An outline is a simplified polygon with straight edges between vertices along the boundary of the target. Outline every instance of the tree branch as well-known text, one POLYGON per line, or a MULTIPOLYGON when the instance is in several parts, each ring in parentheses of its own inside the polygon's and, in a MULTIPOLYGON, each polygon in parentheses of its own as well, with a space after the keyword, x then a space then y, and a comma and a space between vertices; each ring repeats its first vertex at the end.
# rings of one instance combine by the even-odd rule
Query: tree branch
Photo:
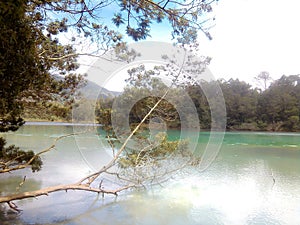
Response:
POLYGON ((25 163, 21 164, 11 167, 10 168, 8 164, 7 166, 0 170, 0 174, 3 173, 11 172, 11 171, 23 169, 30 166, 30 165, 36 158, 45 153, 48 152, 54 148, 55 148, 56 144, 59 140, 70 136, 77 135, 77 133, 71 133, 73 134, 69 134, 61 136, 55 139, 52 145, 49 147, 41 151, 36 154, 29 160, 25 163))
POLYGON ((31 198, 36 198, 36 197, 45 195, 47 196, 51 193, 60 191, 77 190, 93 192, 98 193, 109 194, 118 195, 118 193, 122 191, 130 188, 136 186, 132 184, 131 184, 112 190, 106 190, 101 188, 101 186, 98 188, 93 188, 86 184, 74 183, 76 184, 60 185, 49 187, 34 191, 25 192, 8 196, 1 196, 0 199, 0 203, 8 203, 10 207, 12 203, 11 201, 24 199, 31 198))

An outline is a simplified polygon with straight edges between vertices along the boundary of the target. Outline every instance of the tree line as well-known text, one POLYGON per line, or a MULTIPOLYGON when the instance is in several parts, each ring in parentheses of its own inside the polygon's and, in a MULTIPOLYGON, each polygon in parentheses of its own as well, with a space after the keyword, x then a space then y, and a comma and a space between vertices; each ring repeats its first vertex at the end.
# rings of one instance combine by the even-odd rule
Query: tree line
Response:
POLYGON ((250 85, 242 81, 232 79, 226 82, 221 80, 220 83, 224 95, 227 111, 227 128, 231 130, 251 130, 274 131, 298 131, 300 128, 299 118, 300 112, 300 75, 294 75, 286 76, 284 75, 280 78, 272 82, 269 87, 263 90, 256 88, 254 88, 250 85))
MULTIPOLYGON (((238 79, 221 80, 207 82, 203 81, 199 84, 179 86, 172 88, 170 92, 174 99, 162 101, 155 111, 145 123, 149 123, 152 118, 159 117, 163 119, 169 128, 179 128, 184 125, 177 111, 186 100, 183 93, 187 93, 192 100, 197 112, 201 129, 211 129, 211 113, 212 107, 216 107, 209 103, 203 89, 210 90, 210 86, 215 82, 221 87, 225 101, 226 107, 226 129, 232 131, 236 130, 259 131, 300 131, 300 125, 299 119, 300 111, 300 76, 296 75, 284 76, 271 82, 269 86, 265 85, 266 80, 262 80, 263 88, 258 88, 238 79)), ((115 108, 120 112, 115 112, 121 119, 125 115, 122 110, 128 105, 132 105, 129 115, 129 120, 131 124, 139 123, 141 119, 146 115, 148 111, 157 101, 157 97, 151 96, 151 92, 159 93, 165 91, 168 87, 154 77, 146 82, 137 82, 127 86, 122 94, 115 98, 100 100, 96 113, 99 122, 103 123, 103 118, 107 118, 111 115, 109 112, 113 102, 117 100, 119 105, 115 108), (148 96, 144 98, 140 98, 140 96, 148 96), (131 102, 138 99, 134 104, 131 102)), ((185 117, 190 117, 186 113, 185 117)))

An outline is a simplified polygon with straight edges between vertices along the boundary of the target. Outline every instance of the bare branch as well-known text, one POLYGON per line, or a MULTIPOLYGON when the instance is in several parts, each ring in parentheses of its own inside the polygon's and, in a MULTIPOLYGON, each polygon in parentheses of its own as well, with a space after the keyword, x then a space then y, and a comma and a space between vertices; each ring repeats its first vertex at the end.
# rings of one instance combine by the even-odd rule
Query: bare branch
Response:
POLYGON ((129 185, 112 190, 107 190, 100 188, 102 187, 96 188, 90 187, 90 186, 86 184, 74 183, 76 184, 60 185, 54 186, 34 191, 25 192, 18 194, 7 196, 1 196, 0 199, 0 203, 8 203, 11 208, 13 208, 13 207, 10 206, 15 206, 14 208, 17 208, 16 205, 11 202, 12 201, 30 198, 35 198, 39 196, 47 195, 47 196, 51 193, 60 191, 77 190, 92 192, 98 193, 109 194, 117 195, 120 192, 135 186, 136 185, 129 185))

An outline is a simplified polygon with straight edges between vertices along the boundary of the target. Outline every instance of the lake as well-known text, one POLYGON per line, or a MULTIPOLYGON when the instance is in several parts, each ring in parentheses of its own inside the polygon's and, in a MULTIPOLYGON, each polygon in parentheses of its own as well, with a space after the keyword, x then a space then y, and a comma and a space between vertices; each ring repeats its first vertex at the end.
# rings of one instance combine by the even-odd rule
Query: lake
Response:
MULTIPOLYGON (((123 192, 117 197, 107 195, 103 198, 97 194, 78 191, 60 192, 32 199, 14 202, 23 210, 20 214, 6 212, 0 207, 0 224, 7 224, 115 224, 204 224, 228 224, 232 225, 251 224, 300 224, 300 133, 292 133, 236 132, 227 132, 218 156, 206 170, 202 171, 195 170, 191 175, 178 179, 172 179, 161 186, 155 186, 146 190, 132 190, 123 192)), ((40 172, 32 173, 30 169, 0 175, 0 195, 36 189, 49 186, 74 182, 94 171, 110 159, 108 147, 103 142, 96 132, 93 131, 61 140, 53 150, 42 156, 44 164, 40 172), (25 184, 17 191, 18 185, 22 180, 25 174, 27 178, 25 184)), ((13 143, 22 148, 38 151, 50 146, 55 138, 61 135, 83 130, 89 127, 64 124, 32 124, 24 126, 15 133, 0 134, 7 138, 9 144, 13 143)), ((200 132, 199 146, 204 146, 209 136, 209 132, 200 132)), ((174 139, 179 136, 178 131, 170 131, 169 136, 174 139)))

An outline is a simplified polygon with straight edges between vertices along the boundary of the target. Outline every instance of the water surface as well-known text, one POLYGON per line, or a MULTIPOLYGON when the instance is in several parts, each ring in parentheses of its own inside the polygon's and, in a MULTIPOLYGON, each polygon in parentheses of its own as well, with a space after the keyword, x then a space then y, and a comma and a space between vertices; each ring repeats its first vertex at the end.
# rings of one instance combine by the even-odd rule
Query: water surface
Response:
MULTIPOLYGON (((193 174, 180 179, 174 179, 167 183, 147 190, 140 190, 126 191, 116 198, 112 196, 101 197, 94 194, 77 191, 60 192, 37 198, 16 202, 23 211, 20 215, 3 213, 3 208, 0 214, 1 224, 123 224, 250 224, 300 224, 300 133, 266 133, 232 132, 226 134, 218 156, 208 169, 200 172, 196 168, 193 174)), ((28 169, 7 174, 1 175, 0 186, 1 194, 13 193, 17 192, 16 188, 26 174, 27 180, 19 191, 33 190, 48 186, 73 182, 88 174, 104 164, 109 158, 107 145, 102 144, 96 133, 92 132, 66 138, 59 142, 55 149, 43 156, 43 169, 37 173, 33 173, 28 169)), ((7 138, 9 143, 13 143, 23 148, 38 151, 51 145, 55 138, 61 135, 74 132, 74 127, 66 124, 47 125, 41 124, 31 124, 23 127, 15 133, 1 134, 7 138)), ((209 136, 209 132, 202 132, 199 140, 200 146, 205 146, 209 136)), ((170 137, 174 139, 179 136, 178 131, 170 131, 170 137)), ((84 129, 76 127, 75 132, 84 129)))

